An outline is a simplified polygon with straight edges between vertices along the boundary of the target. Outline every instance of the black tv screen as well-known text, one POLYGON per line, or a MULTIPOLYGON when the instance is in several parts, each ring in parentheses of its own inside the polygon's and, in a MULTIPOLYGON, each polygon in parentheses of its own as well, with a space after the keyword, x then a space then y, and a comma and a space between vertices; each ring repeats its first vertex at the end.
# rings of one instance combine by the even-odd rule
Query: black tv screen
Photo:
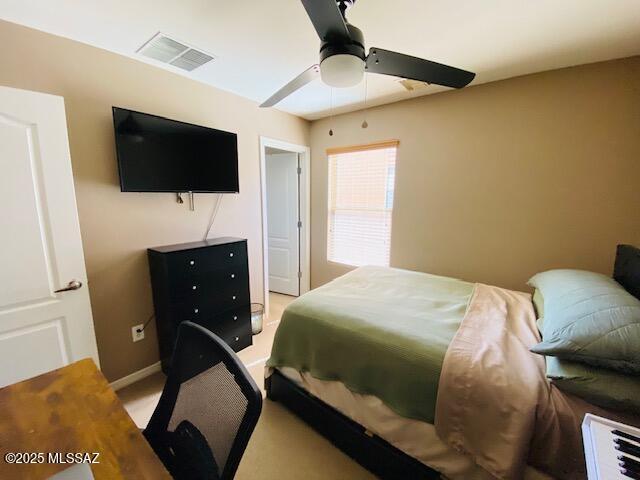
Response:
POLYGON ((127 192, 200 192, 239 193, 238 172, 237 134, 190 124, 129 110, 113 107, 113 116, 121 190, 127 192))

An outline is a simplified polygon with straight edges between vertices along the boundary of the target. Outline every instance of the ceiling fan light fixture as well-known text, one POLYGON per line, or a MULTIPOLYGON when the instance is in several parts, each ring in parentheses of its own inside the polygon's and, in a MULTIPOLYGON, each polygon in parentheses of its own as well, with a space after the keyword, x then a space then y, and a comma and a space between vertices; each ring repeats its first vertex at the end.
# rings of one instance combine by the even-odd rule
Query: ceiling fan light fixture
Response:
POLYGON ((301 0, 304 7, 321 41, 319 54, 321 66, 313 65, 284 86, 259 106, 271 107, 292 93, 320 76, 323 82, 332 87, 342 88, 355 86, 362 80, 365 72, 373 73, 403 78, 413 81, 439 85, 454 88, 463 88, 474 79, 475 73, 424 59, 376 47, 371 47, 368 54, 365 53, 365 39, 361 30, 348 22, 345 14, 347 10, 357 0, 301 0))
POLYGON ((361 82, 364 75, 365 63, 363 59, 355 55, 346 53, 342 54, 336 54, 323 59, 320 65, 321 80, 329 86, 341 88, 354 86, 361 82))

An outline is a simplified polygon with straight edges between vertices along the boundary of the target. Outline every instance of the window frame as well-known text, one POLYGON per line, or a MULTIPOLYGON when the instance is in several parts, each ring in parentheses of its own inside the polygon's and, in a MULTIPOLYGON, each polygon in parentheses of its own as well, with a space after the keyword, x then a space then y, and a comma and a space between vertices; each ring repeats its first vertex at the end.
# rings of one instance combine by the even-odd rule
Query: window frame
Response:
MULTIPOLYGON (((395 148, 393 188, 393 203, 390 212, 393 219, 393 205, 395 205, 395 194, 397 179, 397 165, 400 141, 396 139, 389 140, 358 145, 353 145, 341 147, 331 147, 326 149, 327 181, 327 196, 326 229, 325 256, 327 263, 350 268, 357 268, 360 266, 330 259, 329 256, 331 237, 331 214, 333 202, 332 201, 332 187, 331 164, 330 156, 348 153, 352 153, 382 149, 395 148)), ((391 264, 391 244, 393 225, 392 220, 389 236, 389 267, 391 264)))

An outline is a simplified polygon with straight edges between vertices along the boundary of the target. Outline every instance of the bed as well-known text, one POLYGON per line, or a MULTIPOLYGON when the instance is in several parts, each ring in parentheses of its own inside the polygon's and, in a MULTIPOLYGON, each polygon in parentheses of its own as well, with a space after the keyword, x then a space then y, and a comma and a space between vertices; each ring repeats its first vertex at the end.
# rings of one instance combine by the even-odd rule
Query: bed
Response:
MULTIPOLYGON (((441 440, 434 427, 441 371, 450 345, 468 311, 471 300, 478 295, 476 285, 450 278, 384 267, 361 267, 297 299, 286 309, 276 336, 271 357, 267 364, 265 384, 269 398, 282 403, 328 438, 339 448, 381 478, 441 478, 489 479, 494 477, 470 458, 441 440)), ((518 475, 527 479, 551 478, 527 465, 518 475)), ((531 303, 530 297, 522 295, 522 304, 531 303)))

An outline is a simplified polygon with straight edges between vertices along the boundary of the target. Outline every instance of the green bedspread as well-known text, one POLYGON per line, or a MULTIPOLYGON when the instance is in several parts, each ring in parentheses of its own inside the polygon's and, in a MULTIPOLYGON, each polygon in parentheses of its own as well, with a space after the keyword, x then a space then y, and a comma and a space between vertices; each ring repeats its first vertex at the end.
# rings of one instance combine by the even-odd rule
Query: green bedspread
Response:
POLYGON ((375 395, 401 416, 433 423, 439 377, 446 350, 464 315, 473 290, 474 284, 450 278, 403 270, 380 267, 361 267, 298 298, 286 308, 276 334, 271 356, 266 365, 272 367, 285 366, 308 372, 317 379, 342 381, 353 392, 375 395))

